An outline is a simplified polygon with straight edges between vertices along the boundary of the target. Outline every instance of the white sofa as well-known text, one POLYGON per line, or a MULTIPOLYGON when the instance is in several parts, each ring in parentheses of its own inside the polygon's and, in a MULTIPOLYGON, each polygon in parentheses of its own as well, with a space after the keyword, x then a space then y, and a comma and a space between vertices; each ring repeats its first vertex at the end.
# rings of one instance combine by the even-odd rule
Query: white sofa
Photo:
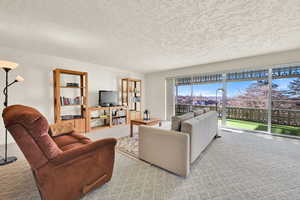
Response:
POLYGON ((139 126, 139 158, 181 176, 188 176, 190 169, 190 165, 198 158, 201 153, 211 142, 217 134, 218 128, 217 114, 215 111, 211 111, 189 119, 182 120, 180 126, 180 131, 168 130, 155 127, 143 126, 139 126))

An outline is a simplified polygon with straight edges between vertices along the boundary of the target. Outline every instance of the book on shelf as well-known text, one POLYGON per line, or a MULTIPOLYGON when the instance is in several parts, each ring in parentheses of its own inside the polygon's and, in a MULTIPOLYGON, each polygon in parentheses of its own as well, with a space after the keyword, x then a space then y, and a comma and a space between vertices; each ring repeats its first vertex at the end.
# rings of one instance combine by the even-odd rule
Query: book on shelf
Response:
POLYGON ((61 120, 67 120, 76 119, 80 119, 84 117, 80 115, 62 115, 61 118, 61 120))
POLYGON ((60 98, 60 102, 62 106, 65 105, 79 105, 83 104, 83 98, 82 96, 78 96, 74 98, 68 98, 63 96, 61 97, 60 98))
POLYGON ((112 116, 115 117, 126 117, 127 114, 126 111, 127 110, 122 109, 118 110, 112 111, 112 116))
POLYGON ((101 115, 99 116, 91 117, 91 119, 108 119, 110 117, 106 115, 101 115))
POLYGON ((77 83, 71 83, 70 82, 66 83, 66 86, 69 87, 79 87, 79 84, 77 83))
POLYGON ((116 118, 112 120, 112 125, 115 125, 126 124, 126 119, 124 118, 116 118))

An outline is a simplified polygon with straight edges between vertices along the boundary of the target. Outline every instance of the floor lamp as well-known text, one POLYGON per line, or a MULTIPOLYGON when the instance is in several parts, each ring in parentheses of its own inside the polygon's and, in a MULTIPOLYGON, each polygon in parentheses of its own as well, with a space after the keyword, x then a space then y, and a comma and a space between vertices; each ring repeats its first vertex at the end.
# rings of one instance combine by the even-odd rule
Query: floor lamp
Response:
MULTIPOLYGON (((12 85, 17 82, 21 82, 25 80, 20 76, 17 76, 13 82, 9 83, 8 82, 8 72, 13 69, 15 69, 18 65, 19 64, 7 61, 1 61, 0 59, 0 68, 2 68, 5 72, 6 76, 5 83, 5 87, 3 91, 3 93, 5 97, 4 106, 7 107, 8 105, 8 87, 12 85)), ((7 155, 7 129, 5 129, 5 154, 4 158, 0 159, 0 165, 5 165, 13 162, 17 160, 17 157, 13 156, 9 157, 7 155)))

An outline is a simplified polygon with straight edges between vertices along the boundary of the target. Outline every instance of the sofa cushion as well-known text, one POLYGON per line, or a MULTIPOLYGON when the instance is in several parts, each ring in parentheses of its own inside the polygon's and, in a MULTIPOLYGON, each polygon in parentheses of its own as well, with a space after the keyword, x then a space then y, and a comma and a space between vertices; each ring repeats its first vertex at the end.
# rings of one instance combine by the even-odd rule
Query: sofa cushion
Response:
POLYGON ((216 111, 211 111, 209 112, 208 112, 188 120, 184 121, 181 126, 181 131, 182 133, 186 133, 190 135, 191 153, 190 160, 192 164, 196 159, 197 159, 200 154, 208 145, 212 140, 217 133, 218 128, 217 113, 216 111))
POLYGON ((196 109, 194 110, 193 111, 195 117, 200 115, 206 112, 205 111, 204 109, 196 109))
POLYGON ((216 112, 214 111, 209 111, 205 112, 201 115, 199 115, 195 117, 193 118, 199 120, 200 120, 204 117, 202 117, 203 115, 211 112, 216 112))
POLYGON ((82 146, 86 144, 91 143, 91 140, 87 138, 77 134, 71 134, 67 135, 63 135, 59 136, 53 138, 54 141, 61 150, 64 151, 74 148, 82 146))
POLYGON ((173 116, 172 119, 171 126, 172 130, 176 131, 180 131, 181 129, 181 123, 186 120, 190 119, 194 117, 194 113, 192 112, 191 112, 178 116, 173 116))
MULTIPOLYGON (((182 121, 181 128, 181 132, 187 133, 191 134, 192 132, 193 125, 194 126, 198 124, 196 123, 199 123, 197 119, 196 119, 197 117, 190 119, 183 122, 182 121)), ((198 117, 200 117, 199 115, 198 117)))
POLYGON ((203 108, 203 109, 205 113, 210 111, 210 108, 203 108))

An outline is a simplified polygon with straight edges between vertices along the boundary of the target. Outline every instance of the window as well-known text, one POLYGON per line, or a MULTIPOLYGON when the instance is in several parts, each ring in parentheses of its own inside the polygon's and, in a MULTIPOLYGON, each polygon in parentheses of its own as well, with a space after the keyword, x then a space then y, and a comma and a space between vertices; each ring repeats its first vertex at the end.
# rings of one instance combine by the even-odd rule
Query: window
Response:
POLYGON ((223 74, 203 75, 189 77, 176 79, 176 114, 180 114, 191 111, 193 109, 201 107, 209 107, 213 110, 217 109, 219 113, 219 117, 222 115, 226 122, 224 125, 234 128, 237 128, 283 134, 289 135, 300 136, 300 65, 295 65, 272 69, 258 70, 251 70, 240 72, 232 72, 223 74), (217 91, 221 88, 224 93, 220 96, 217 91), (222 110, 218 109, 217 104, 222 104, 222 110))
POLYGON ((177 95, 176 100, 177 104, 186 104, 191 105, 192 103, 192 90, 191 85, 179 85, 181 86, 177 86, 177 91, 176 89, 177 95))

